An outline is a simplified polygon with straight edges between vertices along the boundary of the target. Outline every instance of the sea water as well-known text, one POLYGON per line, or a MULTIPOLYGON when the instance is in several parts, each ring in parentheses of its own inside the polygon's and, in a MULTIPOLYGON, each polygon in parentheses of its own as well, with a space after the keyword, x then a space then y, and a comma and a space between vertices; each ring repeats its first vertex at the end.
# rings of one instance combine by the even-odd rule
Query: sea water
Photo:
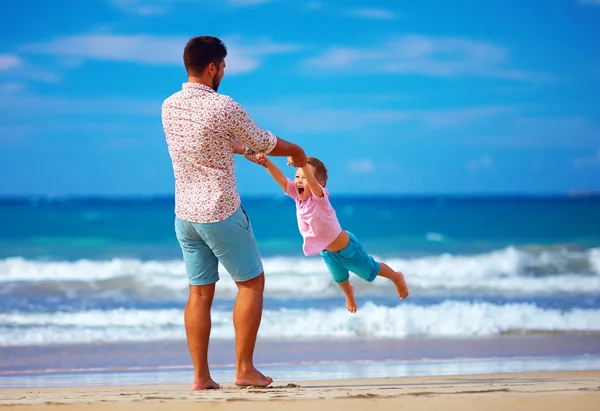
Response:
MULTIPOLYGON (((351 276, 357 294, 358 312, 353 315, 346 311, 343 294, 333 282, 319 256, 308 258, 301 254, 302 239, 296 227, 294 204, 286 197, 243 198, 243 203, 250 217, 263 259, 266 278, 265 303, 259 338, 272 343, 373 340, 402 342, 408 339, 472 339, 518 335, 576 335, 600 333, 600 198, 596 197, 348 197, 331 197, 343 228, 354 233, 372 255, 405 274, 410 290, 409 299, 399 301, 390 282, 380 277, 370 284, 351 276)), ((185 340, 182 316, 188 288, 181 255, 174 233, 173 198, 29 198, 0 200, 0 357, 0 370, 21 369, 18 347, 86 346, 185 340)), ((231 342, 235 336, 231 316, 236 287, 222 266, 212 313, 214 339, 231 342)), ((66 359, 57 368, 77 366, 66 359)), ((182 366, 190 362, 188 357, 181 357, 182 366)), ((491 347, 489 357, 497 355, 491 347)))

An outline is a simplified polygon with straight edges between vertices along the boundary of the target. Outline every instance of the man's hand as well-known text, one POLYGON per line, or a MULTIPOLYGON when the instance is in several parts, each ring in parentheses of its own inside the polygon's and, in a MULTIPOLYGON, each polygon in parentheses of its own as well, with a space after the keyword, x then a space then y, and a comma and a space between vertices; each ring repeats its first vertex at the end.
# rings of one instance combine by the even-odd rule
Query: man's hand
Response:
POLYGON ((260 153, 250 152, 244 155, 244 157, 248 160, 252 162, 260 165, 264 167, 266 167, 267 157, 264 153, 260 153))
POLYGON ((290 165, 296 168, 303 167, 307 165, 307 158, 305 153, 304 150, 299 147, 298 148, 295 154, 291 156, 288 156, 287 165, 290 165))
POLYGON ((244 144, 239 141, 235 139, 233 139, 233 143, 234 147, 233 150, 234 154, 244 154, 245 147, 244 144))
POLYGON ((299 146, 295 144, 286 141, 278 137, 276 146, 268 153, 269 156, 284 157, 291 157, 290 165, 297 167, 302 167, 306 165, 306 156, 303 149, 299 146))

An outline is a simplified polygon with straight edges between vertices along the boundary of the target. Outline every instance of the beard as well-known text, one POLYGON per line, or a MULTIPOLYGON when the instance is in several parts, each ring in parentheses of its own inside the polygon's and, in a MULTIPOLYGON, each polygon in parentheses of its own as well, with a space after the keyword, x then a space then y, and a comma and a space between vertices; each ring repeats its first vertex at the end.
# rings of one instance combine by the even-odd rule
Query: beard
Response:
POLYGON ((217 76, 215 75, 212 80, 212 89, 216 92, 217 92, 218 88, 220 84, 220 80, 217 80, 217 76))

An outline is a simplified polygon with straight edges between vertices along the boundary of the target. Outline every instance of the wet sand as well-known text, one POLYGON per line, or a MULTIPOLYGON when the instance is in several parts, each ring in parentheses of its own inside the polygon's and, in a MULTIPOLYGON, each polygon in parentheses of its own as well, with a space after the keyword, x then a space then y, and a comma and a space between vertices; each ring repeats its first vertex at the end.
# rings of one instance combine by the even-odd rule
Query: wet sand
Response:
MULTIPOLYGON (((312 341, 258 339, 254 360, 258 364, 299 364, 327 362, 441 360, 451 360, 487 358, 548 357, 600 356, 600 333, 579 334, 505 335, 501 336, 472 338, 367 339, 361 338, 320 340, 312 341)), ((74 344, 68 345, 0 347, 0 374, 16 372, 38 372, 48 370, 70 370, 99 368, 168 367, 191 367, 191 362, 186 340, 168 341, 134 343, 74 344)), ((235 363, 235 346, 232 340, 213 339, 209 348, 209 360, 211 368, 231 366, 235 363)), ((495 373, 501 370, 491 369, 483 372, 495 373)))

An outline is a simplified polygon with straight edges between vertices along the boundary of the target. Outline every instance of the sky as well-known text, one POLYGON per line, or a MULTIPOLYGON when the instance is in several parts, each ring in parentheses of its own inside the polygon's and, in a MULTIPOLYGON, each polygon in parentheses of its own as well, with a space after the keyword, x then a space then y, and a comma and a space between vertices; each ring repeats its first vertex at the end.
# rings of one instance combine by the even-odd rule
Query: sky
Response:
MULTIPOLYGON (((188 39, 201 34, 221 37, 228 47, 227 69, 218 91, 237 100, 260 126, 301 146, 328 166, 330 192, 350 195, 493 194, 564 194, 574 191, 600 191, 600 0, 452 0, 342 0, 332 1, 274 0, 3 0, 0 12, 0 196, 45 195, 106 195, 110 196, 173 195, 173 174, 160 118, 161 103, 187 80, 181 54, 188 39)), ((277 194, 280 190, 263 168, 239 158, 235 160, 239 192, 243 195, 277 194)), ((280 158, 275 160, 290 177, 295 172, 280 158)))

